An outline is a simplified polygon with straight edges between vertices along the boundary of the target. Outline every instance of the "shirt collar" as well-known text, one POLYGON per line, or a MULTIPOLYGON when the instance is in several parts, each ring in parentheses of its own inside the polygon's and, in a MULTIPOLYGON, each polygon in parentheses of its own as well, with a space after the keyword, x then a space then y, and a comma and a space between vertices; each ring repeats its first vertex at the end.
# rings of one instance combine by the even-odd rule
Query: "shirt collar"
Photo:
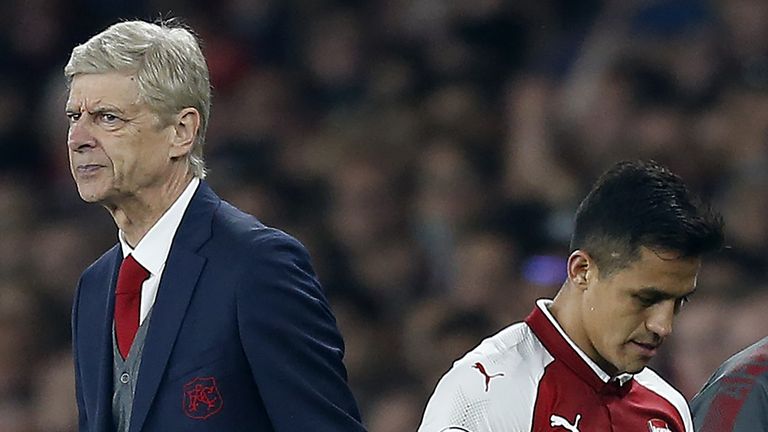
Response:
POLYGON ((124 237, 124 233, 120 229, 118 236, 124 258, 130 254, 145 268, 153 275, 158 275, 164 266, 171 248, 171 244, 185 212, 200 182, 199 178, 193 178, 182 193, 171 206, 150 229, 134 249, 127 243, 124 237))
POLYGON ((577 346, 561 327, 549 310, 553 302, 549 299, 541 299, 536 302, 536 306, 525 321, 547 349, 556 359, 563 362, 580 377, 586 381, 599 391, 615 389, 616 385, 622 387, 633 378, 633 374, 623 373, 616 376, 611 376, 603 370, 577 346))

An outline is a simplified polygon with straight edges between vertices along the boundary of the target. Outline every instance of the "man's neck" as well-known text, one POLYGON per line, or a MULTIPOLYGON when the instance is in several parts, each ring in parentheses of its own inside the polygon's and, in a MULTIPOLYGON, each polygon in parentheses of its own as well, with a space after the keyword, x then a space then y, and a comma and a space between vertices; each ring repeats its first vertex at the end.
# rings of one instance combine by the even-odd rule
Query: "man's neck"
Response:
POLYGON ((604 360, 598 355, 596 349, 590 341, 586 333, 580 304, 581 300, 574 288, 569 286, 566 282, 555 298, 549 310, 552 315, 569 338, 593 361, 608 374, 614 375, 618 372, 615 367, 604 360))
POLYGON ((116 224, 123 234, 125 240, 131 247, 135 247, 147 233, 180 196, 193 178, 191 174, 180 176, 173 176, 164 184, 156 188, 143 190, 123 200, 118 204, 105 206, 112 216, 116 224))

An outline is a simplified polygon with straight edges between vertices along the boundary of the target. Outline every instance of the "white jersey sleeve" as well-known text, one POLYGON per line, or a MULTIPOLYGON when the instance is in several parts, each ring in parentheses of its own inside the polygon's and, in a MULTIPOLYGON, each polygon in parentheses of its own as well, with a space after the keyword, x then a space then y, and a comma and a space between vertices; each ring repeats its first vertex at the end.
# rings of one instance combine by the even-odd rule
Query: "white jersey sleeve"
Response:
POLYGON ((484 394, 483 388, 475 384, 477 373, 465 366, 455 364, 453 368, 441 379, 427 405, 423 420, 418 432, 441 432, 456 431, 479 432, 492 432, 489 416, 490 395, 484 394))
POLYGON ((544 367, 553 359, 542 348, 528 326, 521 323, 509 327, 482 342, 478 347, 454 363, 453 367, 442 377, 427 405, 419 432, 530 432, 533 410, 536 400, 537 384, 544 372, 544 367))

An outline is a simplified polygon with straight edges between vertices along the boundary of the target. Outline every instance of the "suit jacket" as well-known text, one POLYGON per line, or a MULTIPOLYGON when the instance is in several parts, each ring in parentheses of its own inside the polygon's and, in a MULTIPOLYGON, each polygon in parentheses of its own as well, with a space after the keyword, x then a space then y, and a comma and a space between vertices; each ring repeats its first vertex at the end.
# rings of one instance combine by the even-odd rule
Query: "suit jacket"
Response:
MULTIPOLYGON (((132 410, 130 432, 259 431, 308 431, 317 432, 364 431, 354 399, 347 385, 343 358, 343 343, 332 314, 310 264, 308 253, 300 243, 279 230, 271 229, 222 200, 202 181, 177 230, 162 276, 145 341, 132 410)), ((112 430, 113 358, 112 331, 115 286, 122 255, 119 243, 91 265, 81 276, 74 301, 72 322, 76 380, 76 394, 81 432, 107 432, 112 430)))

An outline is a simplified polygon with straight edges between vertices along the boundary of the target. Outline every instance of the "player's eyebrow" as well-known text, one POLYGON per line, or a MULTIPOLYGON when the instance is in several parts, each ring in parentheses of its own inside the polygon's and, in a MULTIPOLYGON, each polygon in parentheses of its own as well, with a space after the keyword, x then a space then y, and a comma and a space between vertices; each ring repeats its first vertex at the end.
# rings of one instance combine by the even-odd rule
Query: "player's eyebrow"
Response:
POLYGON ((678 296, 669 293, 661 290, 656 287, 648 286, 650 287, 644 287, 635 292, 635 295, 638 295, 651 298, 658 300, 665 300, 670 299, 687 297, 692 295, 697 291, 695 287, 689 291, 678 296))

